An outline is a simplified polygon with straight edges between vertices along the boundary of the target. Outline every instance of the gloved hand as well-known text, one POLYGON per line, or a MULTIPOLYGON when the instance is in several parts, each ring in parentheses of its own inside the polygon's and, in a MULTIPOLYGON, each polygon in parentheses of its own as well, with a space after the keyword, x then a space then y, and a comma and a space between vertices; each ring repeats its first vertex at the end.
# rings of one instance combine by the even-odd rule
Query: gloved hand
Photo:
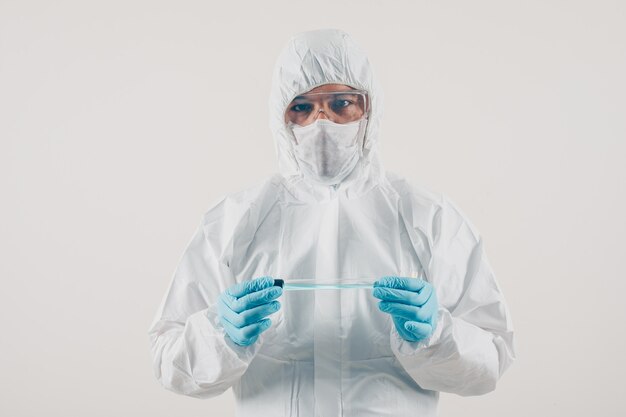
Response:
POLYGON ((271 320, 267 316, 279 310, 281 305, 278 301, 272 301, 282 295, 282 288, 274 285, 274 280, 270 277, 263 277, 248 281, 245 281, 230 287, 221 294, 218 303, 219 318, 226 332, 233 342, 242 346, 248 346, 256 342, 260 334, 271 326, 271 320))
POLYGON ((393 319, 395 327, 402 338, 411 342, 416 342, 431 336, 437 324, 438 304, 436 293, 433 286, 426 281, 420 279, 399 277, 384 277, 374 283, 373 296, 381 300, 378 306, 380 310, 391 315, 393 319))

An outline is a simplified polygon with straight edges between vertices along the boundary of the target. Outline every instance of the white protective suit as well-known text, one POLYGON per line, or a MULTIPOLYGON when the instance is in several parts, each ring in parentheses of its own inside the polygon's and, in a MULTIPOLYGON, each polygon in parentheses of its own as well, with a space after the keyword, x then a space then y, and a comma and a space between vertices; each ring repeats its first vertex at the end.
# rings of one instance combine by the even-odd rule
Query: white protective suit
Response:
POLYGON ((439 390, 466 396, 488 393, 515 358, 512 323, 505 301, 484 253, 481 237, 461 212, 445 196, 414 186, 383 168, 376 150, 383 98, 364 52, 341 30, 322 30, 297 34, 288 43, 276 64, 270 98, 270 125, 275 139, 280 172, 259 185, 224 197, 203 215, 199 226, 183 254, 149 332, 155 376, 167 390, 203 399, 216 396, 233 387, 239 416, 396 416, 435 416, 439 390), (283 307, 271 316, 272 325, 251 347, 236 346, 225 333, 217 318, 216 303, 221 292, 238 282, 268 275, 289 280, 370 277, 371 281, 386 275, 415 276, 420 273, 436 290, 440 306, 438 323, 431 337, 418 343, 401 340, 390 316, 377 308, 378 302, 367 289, 285 292, 279 299, 283 307), (285 108, 295 96, 328 82, 344 84, 368 91, 371 105, 362 158, 349 176, 337 186, 321 186, 302 176, 293 152, 293 139, 284 122, 285 108))

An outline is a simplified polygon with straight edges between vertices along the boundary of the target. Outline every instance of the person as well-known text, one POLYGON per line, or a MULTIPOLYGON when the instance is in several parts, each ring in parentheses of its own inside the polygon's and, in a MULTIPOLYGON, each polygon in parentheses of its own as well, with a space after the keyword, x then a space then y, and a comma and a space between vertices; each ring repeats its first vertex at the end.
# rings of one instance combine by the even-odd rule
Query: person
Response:
POLYGON ((327 29, 299 33, 291 38, 276 62, 269 102, 271 127, 280 171, 256 186, 223 197, 202 215, 200 223, 184 252, 149 331, 155 376, 166 389, 192 397, 211 398, 233 388, 238 416, 435 416, 440 391, 466 396, 487 394, 515 359, 512 322, 506 302, 486 257, 482 238, 460 209, 444 195, 414 185, 383 167, 377 150, 383 103, 382 92, 364 51, 343 30, 327 29), (373 288, 306 291, 287 291, 287 283, 348 282, 356 279, 372 283, 373 288))

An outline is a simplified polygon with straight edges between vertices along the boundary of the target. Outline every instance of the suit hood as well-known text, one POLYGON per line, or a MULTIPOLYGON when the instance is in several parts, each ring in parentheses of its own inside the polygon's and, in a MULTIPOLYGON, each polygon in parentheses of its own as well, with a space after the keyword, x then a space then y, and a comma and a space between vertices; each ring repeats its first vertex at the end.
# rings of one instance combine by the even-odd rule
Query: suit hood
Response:
POLYGON ((275 141, 275 145, 280 174, 291 183, 304 182, 310 187, 315 188, 321 187, 308 182, 304 179, 294 154, 294 137, 285 122, 284 115, 288 105, 297 96, 323 84, 343 84, 368 92, 369 108, 367 126, 363 140, 363 155, 352 173, 338 186, 345 188, 382 175, 383 170, 377 153, 378 133, 383 108, 382 93, 366 54, 345 31, 334 29, 324 29, 304 32, 297 34, 290 39, 280 54, 274 68, 269 100, 270 118, 270 128, 275 141))

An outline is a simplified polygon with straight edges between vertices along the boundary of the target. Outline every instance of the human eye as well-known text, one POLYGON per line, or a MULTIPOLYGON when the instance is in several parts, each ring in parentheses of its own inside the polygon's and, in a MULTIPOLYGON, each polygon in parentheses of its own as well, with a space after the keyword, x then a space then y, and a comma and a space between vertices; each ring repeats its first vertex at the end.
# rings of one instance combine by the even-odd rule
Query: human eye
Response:
POLYGON ((345 98, 341 98, 333 101, 332 106, 333 109, 338 111, 339 110, 344 110, 353 104, 354 104, 353 101, 345 98))
POLYGON ((291 111, 298 113, 310 112, 312 107, 311 104, 307 103, 295 103, 297 104, 293 104, 290 108, 290 112, 291 111))

